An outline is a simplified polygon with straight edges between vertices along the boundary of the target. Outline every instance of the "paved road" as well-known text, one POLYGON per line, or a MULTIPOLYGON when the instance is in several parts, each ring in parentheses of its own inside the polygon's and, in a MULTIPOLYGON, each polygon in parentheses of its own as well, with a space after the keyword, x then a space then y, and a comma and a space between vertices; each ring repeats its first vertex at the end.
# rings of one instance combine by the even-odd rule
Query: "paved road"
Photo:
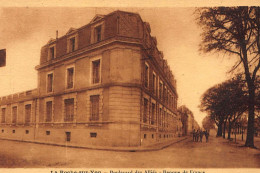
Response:
POLYGON ((260 150, 241 147, 227 140, 220 138, 211 137, 209 143, 204 142, 200 143, 192 142, 191 138, 158 151, 140 152, 121 152, 109 151, 93 150, 74 148, 67 148, 63 147, 37 144, 0 140, 0 167, 27 167, 31 168, 54 167, 65 167, 78 168, 82 167, 89 168, 93 167, 106 168, 176 168, 190 167, 197 168, 230 168, 243 167, 260 168, 260 150))

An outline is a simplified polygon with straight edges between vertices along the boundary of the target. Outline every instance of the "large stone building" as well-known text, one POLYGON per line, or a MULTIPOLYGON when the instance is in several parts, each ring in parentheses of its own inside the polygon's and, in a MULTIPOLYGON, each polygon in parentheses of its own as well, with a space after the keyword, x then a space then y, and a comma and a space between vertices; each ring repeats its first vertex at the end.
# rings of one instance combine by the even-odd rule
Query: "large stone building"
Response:
POLYGON ((48 143, 84 146, 94 145, 99 146, 141 146, 174 139, 181 130, 180 118, 177 112, 177 101, 176 82, 167 62, 163 57, 163 53, 158 50, 156 38, 150 35, 151 29, 149 24, 143 21, 138 14, 120 11, 116 11, 106 15, 98 15, 88 24, 77 29, 72 28, 62 37, 50 40, 41 50, 40 64, 35 68, 38 72, 38 88, 34 90, 18 93, 1 98, 1 127, 0 138, 48 143))

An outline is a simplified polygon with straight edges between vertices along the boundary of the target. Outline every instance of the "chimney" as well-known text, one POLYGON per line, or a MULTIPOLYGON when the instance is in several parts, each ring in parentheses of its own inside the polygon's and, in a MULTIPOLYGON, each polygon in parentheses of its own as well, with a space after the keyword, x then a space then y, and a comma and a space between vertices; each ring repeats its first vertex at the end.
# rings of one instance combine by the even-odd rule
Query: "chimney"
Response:
POLYGON ((58 39, 58 30, 56 30, 56 39, 58 39))

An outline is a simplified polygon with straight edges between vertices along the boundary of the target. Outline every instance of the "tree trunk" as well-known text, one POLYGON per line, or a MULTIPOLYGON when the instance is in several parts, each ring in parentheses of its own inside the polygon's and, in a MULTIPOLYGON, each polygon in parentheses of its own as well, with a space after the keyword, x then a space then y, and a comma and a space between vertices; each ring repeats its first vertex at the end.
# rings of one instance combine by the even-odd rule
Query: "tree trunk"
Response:
POLYGON ((247 135, 246 139, 245 146, 254 148, 254 118, 255 114, 254 116, 255 106, 255 91, 254 84, 252 84, 249 82, 250 84, 248 86, 249 94, 248 111, 248 120, 247 135))
POLYGON ((228 139, 230 139, 231 129, 232 125, 231 127, 230 117, 228 120, 229 124, 228 133, 228 139))
POLYGON ((224 123, 223 136, 224 139, 225 137, 226 125, 226 121, 225 119, 224 123))
POLYGON ((222 122, 218 124, 218 126, 217 137, 221 137, 222 135, 222 127, 223 123, 222 122))

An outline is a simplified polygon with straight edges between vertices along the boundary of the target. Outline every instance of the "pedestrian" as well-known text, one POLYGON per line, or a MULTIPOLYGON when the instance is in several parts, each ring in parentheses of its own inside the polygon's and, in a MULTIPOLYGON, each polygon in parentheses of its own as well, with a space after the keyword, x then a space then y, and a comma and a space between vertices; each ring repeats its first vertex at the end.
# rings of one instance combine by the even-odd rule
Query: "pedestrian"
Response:
POLYGON ((196 133, 196 140, 195 138, 196 142, 198 142, 199 134, 199 130, 197 130, 196 133))
POLYGON ((206 142, 208 142, 209 134, 210 133, 206 130, 205 134, 206 140, 206 142))
POLYGON ((197 141, 196 140, 196 133, 194 128, 192 132, 193 138, 193 142, 197 141))
POLYGON ((203 135, 203 131, 201 129, 199 133, 200 141, 201 143, 202 141, 203 135))

